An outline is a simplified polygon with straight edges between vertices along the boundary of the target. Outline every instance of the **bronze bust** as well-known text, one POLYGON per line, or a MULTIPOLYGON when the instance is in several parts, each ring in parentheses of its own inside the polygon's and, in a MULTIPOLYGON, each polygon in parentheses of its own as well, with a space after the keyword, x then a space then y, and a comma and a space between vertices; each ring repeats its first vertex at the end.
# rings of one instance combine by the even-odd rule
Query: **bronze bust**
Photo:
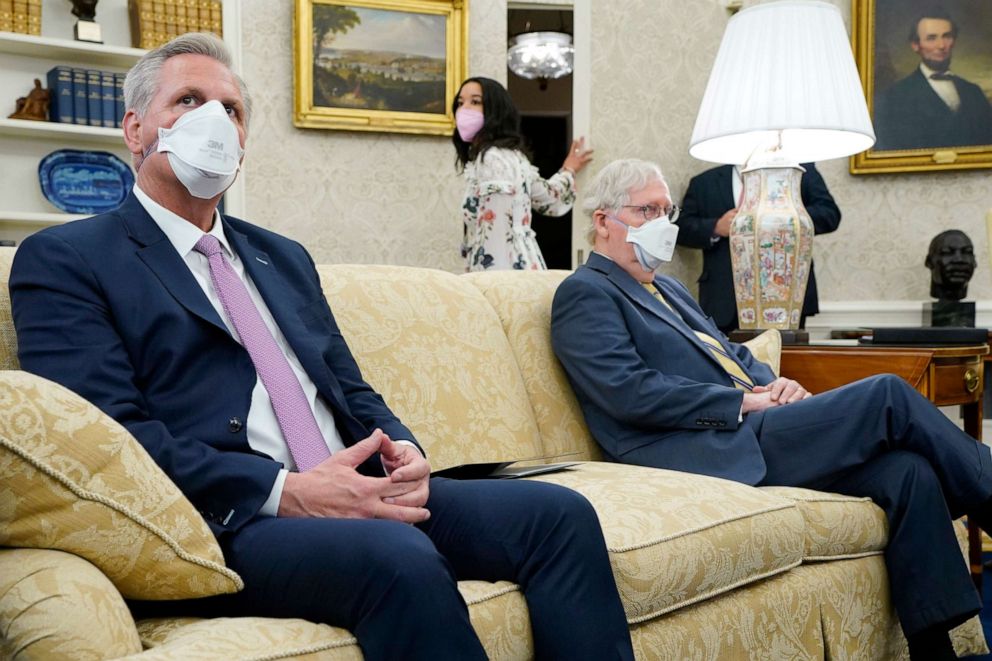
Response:
POLYGON ((931 272, 931 282, 930 295, 940 300, 960 301, 966 297, 968 284, 977 265, 972 242, 966 234, 959 230, 947 230, 935 236, 931 241, 925 263, 931 272))
POLYGON ((70 0, 73 6, 72 10, 72 14, 81 20, 90 21, 95 21, 95 13, 98 0, 70 0))

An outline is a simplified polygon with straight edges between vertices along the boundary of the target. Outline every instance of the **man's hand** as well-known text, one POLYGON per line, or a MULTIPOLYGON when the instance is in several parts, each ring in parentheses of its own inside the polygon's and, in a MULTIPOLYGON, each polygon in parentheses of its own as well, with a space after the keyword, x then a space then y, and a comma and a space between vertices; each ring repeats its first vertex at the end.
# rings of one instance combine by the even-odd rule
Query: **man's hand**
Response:
POLYGON ((796 381, 784 377, 780 377, 765 386, 754 386, 753 393, 769 393, 771 401, 781 405, 792 403, 813 396, 809 392, 796 381))
POLYGON ((380 454, 384 468, 390 476, 390 480, 396 485, 405 485, 409 490, 400 496, 390 496, 383 499, 386 504, 396 504, 411 507, 421 507, 426 504, 429 492, 430 465, 415 447, 405 443, 394 443, 387 437, 379 448, 380 454))
POLYGON ((733 208, 724 213, 717 221, 712 232, 715 236, 728 237, 732 220, 736 215, 739 209, 733 208))
MULTIPOLYGON (((421 457, 419 463, 397 447, 381 430, 377 429, 369 437, 344 450, 336 453, 309 471, 302 473, 291 472, 287 475, 277 515, 285 517, 368 518, 388 519, 409 523, 417 523, 427 520, 431 514, 422 506, 427 500, 426 476, 421 477, 423 484, 412 485, 428 463, 421 457), (356 471, 356 467, 377 452, 383 452, 383 461, 396 467, 393 476, 381 478, 363 476, 356 471)), ((406 448, 415 454, 414 448, 406 448)))
POLYGON ((745 393, 742 408, 744 414, 751 412, 764 410, 768 408, 789 404, 813 396, 796 381, 784 377, 780 377, 768 384, 755 386, 751 392, 745 393))

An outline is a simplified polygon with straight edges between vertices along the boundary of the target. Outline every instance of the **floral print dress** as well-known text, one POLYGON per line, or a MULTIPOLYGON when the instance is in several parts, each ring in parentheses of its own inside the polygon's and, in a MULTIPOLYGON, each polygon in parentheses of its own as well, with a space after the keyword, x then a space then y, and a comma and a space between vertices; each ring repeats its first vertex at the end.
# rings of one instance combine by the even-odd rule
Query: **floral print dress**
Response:
POLYGON ((547 268, 531 226, 531 209, 549 216, 562 216, 570 210, 575 200, 575 186, 573 174, 564 169, 546 180, 541 178, 537 170, 522 153, 516 150, 493 147, 467 165, 465 171, 467 187, 463 209, 465 232, 462 254, 466 259, 467 271, 495 269, 542 270, 547 268))

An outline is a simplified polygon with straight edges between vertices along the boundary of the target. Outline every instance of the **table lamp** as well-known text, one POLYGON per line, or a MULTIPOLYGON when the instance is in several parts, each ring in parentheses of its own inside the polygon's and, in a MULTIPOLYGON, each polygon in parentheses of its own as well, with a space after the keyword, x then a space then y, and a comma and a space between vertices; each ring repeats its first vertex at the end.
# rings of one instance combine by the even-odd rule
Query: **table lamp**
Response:
POLYGON ((813 226, 800 197, 801 163, 844 157, 866 150, 874 143, 875 137, 852 53, 850 42, 839 10, 831 4, 813 0, 786 0, 753 6, 734 15, 728 22, 702 101, 690 143, 689 153, 696 159, 743 166, 743 195, 730 230, 730 250, 740 329, 798 329, 811 265, 813 226))

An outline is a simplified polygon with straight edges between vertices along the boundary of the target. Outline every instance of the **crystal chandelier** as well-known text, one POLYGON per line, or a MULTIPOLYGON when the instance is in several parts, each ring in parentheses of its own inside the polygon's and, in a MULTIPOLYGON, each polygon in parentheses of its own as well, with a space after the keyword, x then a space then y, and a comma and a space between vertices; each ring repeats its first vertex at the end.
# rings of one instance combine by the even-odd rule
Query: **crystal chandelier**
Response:
POLYGON ((559 78, 569 75, 573 70, 573 62, 574 50, 571 36, 562 32, 544 31, 542 32, 526 32, 510 39, 508 51, 508 66, 514 74, 527 79, 540 79, 546 86, 546 80, 559 78))

